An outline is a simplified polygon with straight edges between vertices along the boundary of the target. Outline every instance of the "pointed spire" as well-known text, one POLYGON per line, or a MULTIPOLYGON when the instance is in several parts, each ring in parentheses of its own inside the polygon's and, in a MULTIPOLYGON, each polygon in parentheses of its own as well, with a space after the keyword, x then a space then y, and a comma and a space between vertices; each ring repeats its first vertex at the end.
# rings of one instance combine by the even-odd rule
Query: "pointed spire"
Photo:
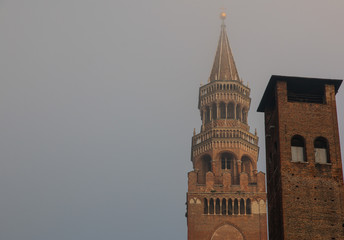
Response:
POLYGON ((224 24, 224 20, 226 17, 226 13, 222 12, 220 16, 222 20, 221 31, 217 49, 213 66, 210 76, 210 81, 219 80, 236 80, 240 81, 240 80, 235 64, 234 60, 229 43, 228 38, 226 31, 226 25, 224 24))

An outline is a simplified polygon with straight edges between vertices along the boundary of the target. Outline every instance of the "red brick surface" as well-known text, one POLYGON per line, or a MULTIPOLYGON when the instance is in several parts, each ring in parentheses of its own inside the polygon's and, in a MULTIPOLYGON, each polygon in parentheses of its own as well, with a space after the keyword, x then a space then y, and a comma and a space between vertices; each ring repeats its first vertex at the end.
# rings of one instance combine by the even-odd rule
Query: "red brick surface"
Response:
POLYGON ((302 102, 287 102, 287 81, 277 81, 273 94, 276 105, 266 108, 265 113, 266 148, 267 162, 267 176, 269 211, 269 238, 275 240, 316 239, 320 240, 329 239, 344 239, 343 185, 342 166, 338 130, 335 96, 335 89, 333 85, 325 85, 326 104, 302 102), (301 135, 305 140, 306 157, 307 162, 303 163, 297 162, 291 162, 291 138, 296 134, 301 135), (329 165, 315 163, 314 146, 314 139, 321 136, 328 140, 330 161, 329 165))

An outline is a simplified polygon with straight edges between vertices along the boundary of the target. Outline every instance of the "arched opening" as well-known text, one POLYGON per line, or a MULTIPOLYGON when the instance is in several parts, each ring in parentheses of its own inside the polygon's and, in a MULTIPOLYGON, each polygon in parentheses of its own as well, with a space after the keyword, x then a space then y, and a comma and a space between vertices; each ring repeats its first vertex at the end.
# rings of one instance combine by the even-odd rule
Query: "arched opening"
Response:
POLYGON ((234 201, 234 214, 237 215, 238 215, 239 212, 238 209, 239 211, 238 206, 238 201, 236 198, 234 201))
POLYGON ((214 214, 214 201, 212 197, 209 202, 209 214, 214 214))
POLYGON ((227 202, 225 198, 223 199, 222 200, 222 215, 226 215, 227 210, 226 209, 226 202, 227 202))
POLYGON ((245 203, 244 199, 240 199, 240 214, 243 215, 245 214, 245 203))
POLYGON ((217 119, 217 107, 215 103, 213 103, 212 108, 212 119, 215 120, 217 119))
POLYGON ((220 227, 215 231, 210 239, 211 240, 244 240, 243 234, 236 228, 235 227, 231 225, 226 224, 220 227))
POLYGON ((208 214, 208 201, 205 197, 204 200, 204 214, 208 214))
POLYGON ((220 105, 220 117, 221 119, 225 119, 226 117, 226 108, 225 103, 221 102, 220 105))
POLYGON ((240 105, 237 105, 236 110, 236 119, 241 121, 241 109, 240 105))
POLYGON ((220 214, 220 200, 218 197, 216 200, 216 204, 215 211, 216 209, 216 214, 220 214))
POLYGON ((247 199, 246 202, 246 214, 252 214, 251 200, 249 199, 247 199))
POLYGON ((250 158, 248 156, 244 155, 241 159, 241 171, 247 173, 249 177, 249 179, 251 178, 253 169, 252 162, 250 158))
POLYGON ((232 203, 232 199, 229 199, 228 202, 228 215, 232 215, 233 214, 232 203))
POLYGON ((232 169, 234 158, 234 156, 232 154, 228 153, 223 153, 221 156, 221 169, 225 170, 229 170, 232 169))
POLYGON ((211 122, 210 121, 210 109, 207 105, 205 114, 206 116, 205 123, 211 122))
POLYGON ((242 122, 246 124, 247 124, 247 111, 248 110, 244 109, 242 111, 242 122))
POLYGON ((201 184, 205 184, 206 178, 206 173, 210 171, 212 171, 212 160, 210 155, 205 155, 201 157, 199 166, 198 179, 198 183, 201 184))
POLYGON ((303 137, 299 135, 294 135, 291 140, 291 148, 292 162, 306 162, 306 155, 305 146, 305 142, 303 137))
POLYGON ((328 146, 328 142, 326 138, 322 137, 317 137, 314 142, 315 158, 315 162, 318 163, 324 164, 325 163, 330 163, 329 153, 328 146))
POLYGON ((228 114, 227 118, 230 119, 234 119, 234 103, 230 102, 229 104, 228 102, 227 109, 227 116, 228 114))

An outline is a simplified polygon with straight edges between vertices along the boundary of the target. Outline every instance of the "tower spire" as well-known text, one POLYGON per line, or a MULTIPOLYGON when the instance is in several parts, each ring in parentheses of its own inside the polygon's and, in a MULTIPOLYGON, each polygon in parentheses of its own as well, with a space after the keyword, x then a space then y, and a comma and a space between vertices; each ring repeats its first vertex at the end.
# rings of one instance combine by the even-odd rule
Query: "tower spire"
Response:
POLYGON ((226 13, 222 12, 220 15, 221 20, 222 18, 221 31, 220 36, 216 53, 214 61, 212 70, 210 76, 210 81, 219 80, 240 80, 239 77, 235 64, 234 60, 229 43, 227 34, 226 30, 226 26, 224 21, 226 17, 226 13))

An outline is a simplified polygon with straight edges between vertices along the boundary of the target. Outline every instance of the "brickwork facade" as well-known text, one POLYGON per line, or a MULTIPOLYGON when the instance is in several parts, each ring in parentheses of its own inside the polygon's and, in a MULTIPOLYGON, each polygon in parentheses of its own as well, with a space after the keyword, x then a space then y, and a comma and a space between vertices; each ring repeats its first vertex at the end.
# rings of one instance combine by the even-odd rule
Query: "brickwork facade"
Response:
POLYGON ((277 76, 272 76, 258 110, 265 113, 266 156, 267 174, 269 221, 269 240, 326 240, 344 240, 344 194, 341 157, 339 139, 335 97, 342 80, 330 80, 301 78, 277 76))
POLYGON ((251 104, 250 90, 239 78, 229 44, 224 24, 222 24, 220 37, 214 63, 208 83, 199 89, 199 107, 202 121, 201 132, 192 137, 192 155, 193 171, 188 173, 187 212, 188 240, 267 240, 265 176, 263 172, 257 172, 258 149, 258 138, 256 133, 252 134, 247 123, 247 115, 251 104))

